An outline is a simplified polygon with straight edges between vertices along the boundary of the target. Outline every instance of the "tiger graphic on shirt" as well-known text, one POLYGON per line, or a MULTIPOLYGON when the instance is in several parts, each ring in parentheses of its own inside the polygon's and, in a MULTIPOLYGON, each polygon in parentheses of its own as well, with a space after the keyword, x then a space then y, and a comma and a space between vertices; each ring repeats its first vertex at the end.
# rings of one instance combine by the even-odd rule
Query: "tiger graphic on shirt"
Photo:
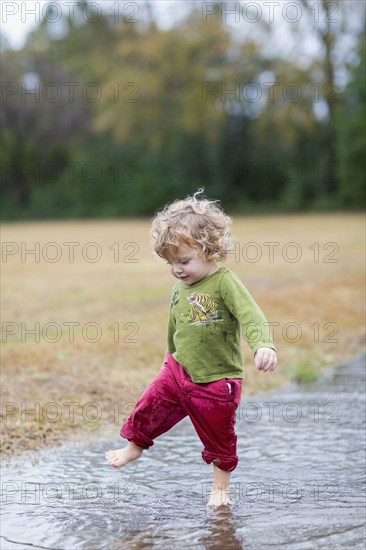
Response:
POLYGON ((215 301, 211 296, 207 294, 197 293, 192 293, 187 296, 187 299, 191 305, 191 309, 190 314, 187 319, 191 324, 210 324, 215 320, 219 321, 218 316, 218 309, 217 305, 215 301))

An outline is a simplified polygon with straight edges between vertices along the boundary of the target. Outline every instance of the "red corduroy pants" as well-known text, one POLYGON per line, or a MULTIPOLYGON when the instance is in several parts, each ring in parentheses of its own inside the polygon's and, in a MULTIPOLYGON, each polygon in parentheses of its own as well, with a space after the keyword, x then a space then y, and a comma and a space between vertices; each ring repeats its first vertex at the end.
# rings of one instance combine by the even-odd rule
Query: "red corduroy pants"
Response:
POLYGON ((238 457, 236 453, 235 412, 240 402, 242 378, 224 378, 210 383, 194 383, 189 375, 184 369, 174 358, 172 354, 167 354, 164 359, 164 365, 157 375, 142 394, 133 411, 122 427, 120 432, 121 436, 141 447, 147 449, 154 444, 153 440, 167 431, 188 415, 204 447, 202 458, 208 465, 212 462, 221 469, 227 471, 233 471, 238 463, 238 457))

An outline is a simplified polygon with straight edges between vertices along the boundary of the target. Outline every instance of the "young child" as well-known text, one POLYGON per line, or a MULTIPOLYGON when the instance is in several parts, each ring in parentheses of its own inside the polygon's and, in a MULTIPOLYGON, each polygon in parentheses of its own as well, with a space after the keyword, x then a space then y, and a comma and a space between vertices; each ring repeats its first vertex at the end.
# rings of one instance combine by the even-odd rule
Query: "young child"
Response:
POLYGON ((153 217, 151 230, 152 244, 156 254, 167 261, 171 273, 177 280, 173 288, 169 314, 166 352, 162 368, 140 397, 133 411, 121 429, 120 435, 130 441, 125 448, 106 452, 106 459, 113 466, 123 466, 140 457, 143 451, 154 444, 153 440, 167 431, 188 415, 204 447, 202 458, 208 464, 213 463, 214 477, 208 506, 229 505, 229 484, 231 473, 237 466, 235 423, 235 413, 240 401, 243 376, 243 361, 241 339, 241 327, 252 351, 257 369, 263 371, 274 371, 277 361, 276 352, 265 317, 238 277, 224 266, 219 267, 217 262, 224 260, 233 244, 231 233, 231 219, 222 210, 217 201, 197 197, 204 191, 200 189, 193 197, 174 201, 153 217))

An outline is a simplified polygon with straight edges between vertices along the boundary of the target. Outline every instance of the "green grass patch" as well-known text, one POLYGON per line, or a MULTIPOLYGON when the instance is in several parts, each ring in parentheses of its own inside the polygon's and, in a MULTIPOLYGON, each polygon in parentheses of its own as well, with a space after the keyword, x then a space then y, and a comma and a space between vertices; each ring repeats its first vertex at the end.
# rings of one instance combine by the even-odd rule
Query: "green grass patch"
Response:
POLYGON ((313 350, 310 350, 302 354, 302 355, 296 363, 287 363, 284 365, 284 369, 288 376, 291 381, 296 383, 303 384, 308 384, 314 382, 320 378, 321 374, 322 364, 319 358, 313 350))

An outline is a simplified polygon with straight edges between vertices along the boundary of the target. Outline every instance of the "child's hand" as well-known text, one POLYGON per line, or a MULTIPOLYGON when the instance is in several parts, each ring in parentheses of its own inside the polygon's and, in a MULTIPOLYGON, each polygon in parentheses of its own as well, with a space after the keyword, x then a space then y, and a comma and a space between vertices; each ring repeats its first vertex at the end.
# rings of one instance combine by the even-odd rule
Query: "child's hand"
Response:
POLYGON ((277 364, 277 356, 275 351, 271 348, 265 347, 260 347, 256 352, 254 357, 255 361, 256 368, 265 372, 274 370, 277 364))

